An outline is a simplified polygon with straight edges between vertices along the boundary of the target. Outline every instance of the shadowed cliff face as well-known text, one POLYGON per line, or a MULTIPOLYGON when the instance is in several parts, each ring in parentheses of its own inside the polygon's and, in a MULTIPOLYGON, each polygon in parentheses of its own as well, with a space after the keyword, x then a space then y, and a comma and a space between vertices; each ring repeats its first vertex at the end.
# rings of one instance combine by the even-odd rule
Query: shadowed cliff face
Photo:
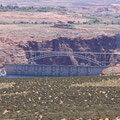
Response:
MULTIPOLYGON (((87 40, 84 40, 80 38, 73 38, 75 39, 65 38, 61 37, 57 39, 54 39, 50 41, 41 42, 29 41, 25 44, 19 44, 18 46, 24 50, 28 50, 39 51, 37 50, 46 51, 62 51, 79 52, 111 52, 117 49, 117 40, 115 36, 111 37, 103 36, 101 36, 99 37, 87 40)), ((62 56, 64 57, 52 57, 39 60, 34 61, 38 64, 42 64, 53 65, 51 64, 60 65, 79 65, 81 63, 87 63, 87 61, 80 59, 76 58, 73 56, 68 57, 62 56)), ((31 57, 34 55, 30 53, 29 56, 31 57)))
POLYGON ((84 40, 80 38, 75 38, 73 39, 61 37, 57 39, 54 39, 50 41, 41 42, 29 41, 25 44, 23 43, 24 44, 19 44, 19 47, 25 50, 31 50, 35 51, 39 50, 46 51, 44 50, 49 51, 47 50, 52 51, 69 51, 73 52, 71 51, 78 52, 87 52, 85 51, 94 52, 109 52, 115 50, 117 47, 117 41, 116 37, 112 36, 114 37, 101 36, 100 37, 87 40, 84 40))

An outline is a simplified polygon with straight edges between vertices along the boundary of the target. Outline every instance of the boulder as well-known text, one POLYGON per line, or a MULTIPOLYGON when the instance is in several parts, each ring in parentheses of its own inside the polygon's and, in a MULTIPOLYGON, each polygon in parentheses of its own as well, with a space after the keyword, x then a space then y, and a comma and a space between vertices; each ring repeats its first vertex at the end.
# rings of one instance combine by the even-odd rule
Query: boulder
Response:
POLYGON ((4 67, 4 65, 2 64, 0 64, 0 68, 4 67))
POLYGON ((116 64, 115 66, 111 67, 109 67, 105 69, 101 72, 101 75, 120 75, 120 64, 116 64))

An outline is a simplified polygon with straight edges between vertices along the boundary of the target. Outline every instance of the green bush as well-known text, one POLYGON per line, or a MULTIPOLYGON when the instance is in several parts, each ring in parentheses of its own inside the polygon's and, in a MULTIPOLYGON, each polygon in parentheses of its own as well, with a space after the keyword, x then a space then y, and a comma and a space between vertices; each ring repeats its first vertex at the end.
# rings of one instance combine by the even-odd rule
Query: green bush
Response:
POLYGON ((14 6, 8 5, 6 6, 0 5, 0 11, 17 11, 30 12, 44 12, 57 11, 67 11, 67 9, 63 8, 49 7, 32 7, 34 6, 28 7, 24 7, 14 6))

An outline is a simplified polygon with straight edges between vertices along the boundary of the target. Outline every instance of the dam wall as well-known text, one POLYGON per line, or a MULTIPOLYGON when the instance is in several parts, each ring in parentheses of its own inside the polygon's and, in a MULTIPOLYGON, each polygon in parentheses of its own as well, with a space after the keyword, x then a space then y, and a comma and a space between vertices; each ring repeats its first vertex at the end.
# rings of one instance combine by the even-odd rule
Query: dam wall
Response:
POLYGON ((35 65, 31 64, 33 65, 23 64, 6 64, 5 68, 7 73, 7 75, 21 75, 25 76, 23 75, 28 76, 62 76, 60 77, 65 76, 91 76, 100 75, 100 73, 103 72, 101 71, 107 67, 100 67, 84 66, 59 66, 51 65, 53 66, 49 65, 35 65))

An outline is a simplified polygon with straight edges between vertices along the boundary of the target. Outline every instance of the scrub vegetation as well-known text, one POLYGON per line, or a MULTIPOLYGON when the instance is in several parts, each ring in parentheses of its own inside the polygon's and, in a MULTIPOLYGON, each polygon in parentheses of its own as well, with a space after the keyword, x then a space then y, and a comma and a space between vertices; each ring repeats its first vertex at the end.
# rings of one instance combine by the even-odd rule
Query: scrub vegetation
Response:
POLYGON ((18 11, 27 12, 44 12, 57 11, 66 11, 68 10, 64 8, 60 9, 62 8, 50 7, 32 7, 34 6, 29 7, 25 7, 13 6, 9 5, 5 6, 4 7, 1 3, 0 8, 0 12, 14 11, 18 11))
POLYGON ((97 77, 52 77, 46 78, 48 77, 38 78, 1 78, 0 81, 0 86, 4 86, 0 89, 0 119, 4 119, 25 120, 60 120, 64 118, 64 119, 69 120, 76 120, 79 118, 88 119, 88 118, 96 120, 100 119, 108 118, 112 120, 119 116, 120 107, 120 76, 101 76, 97 77), (8 87, 11 86, 12 84, 12 87, 8 87))

